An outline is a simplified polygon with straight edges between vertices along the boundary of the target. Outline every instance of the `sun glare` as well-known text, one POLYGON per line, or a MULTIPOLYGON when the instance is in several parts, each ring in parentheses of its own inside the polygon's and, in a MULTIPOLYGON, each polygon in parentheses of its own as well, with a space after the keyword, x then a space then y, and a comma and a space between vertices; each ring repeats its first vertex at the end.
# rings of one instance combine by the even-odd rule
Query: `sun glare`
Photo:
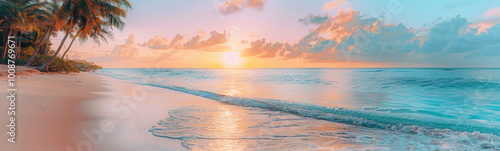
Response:
POLYGON ((239 52, 225 52, 224 55, 224 66, 227 68, 235 68, 239 67, 239 66, 241 62, 241 57, 239 56, 239 52))

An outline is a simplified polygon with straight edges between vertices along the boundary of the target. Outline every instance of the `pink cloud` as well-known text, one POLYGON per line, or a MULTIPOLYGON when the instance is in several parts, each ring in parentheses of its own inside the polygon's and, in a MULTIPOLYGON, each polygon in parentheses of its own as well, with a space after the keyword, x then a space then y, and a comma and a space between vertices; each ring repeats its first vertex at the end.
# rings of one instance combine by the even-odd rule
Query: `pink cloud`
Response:
POLYGON ((484 33, 488 31, 488 29, 495 25, 500 23, 500 16, 496 16, 498 17, 492 17, 486 18, 482 20, 477 21, 472 24, 468 30, 470 31, 472 29, 477 29, 477 33, 478 35, 484 33))
POLYGON ((338 8, 342 5, 345 5, 349 3, 344 0, 334 0, 331 2, 327 2, 324 7, 325 12, 326 11, 329 11, 334 10, 338 8))
MULTIPOLYGON (((110 52, 102 56, 92 56, 88 59, 104 66, 119 67, 139 67, 144 64, 153 63, 158 63, 164 61, 172 61, 173 55, 179 51, 171 51, 163 52, 154 56, 149 57, 141 55, 143 50, 140 50, 136 43, 136 39, 135 34, 130 34, 123 44, 116 45, 110 52)), ((163 39, 158 37, 157 35, 156 39, 163 39)))
POLYGON ((141 44, 137 44, 142 47, 147 47, 152 49, 165 50, 172 48, 178 48, 176 49, 182 48, 182 40, 183 40, 185 36, 183 35, 177 34, 169 43, 169 40, 167 38, 163 37, 160 35, 155 36, 153 39, 148 40, 148 42, 145 42, 141 44))
POLYGON ((247 0, 247 5, 248 7, 257 9, 261 10, 263 8, 265 1, 266 0, 247 0))
POLYGON ((500 23, 500 7, 494 7, 485 11, 484 15, 484 19, 477 21, 472 24, 468 30, 470 31, 471 29, 473 30, 477 30, 477 33, 475 34, 479 35, 487 32, 489 28, 499 23, 500 23))
POLYGON ((141 46, 147 46, 153 49, 163 49, 167 48, 168 44, 168 42, 167 38, 162 37, 161 35, 159 35, 155 36, 152 40, 151 38, 148 42, 146 42, 138 45, 141 46))
POLYGON ((136 46, 135 41, 136 39, 134 34, 130 34, 126 40, 124 44, 118 45, 113 49, 109 55, 113 57, 128 59, 134 58, 134 57, 138 56, 139 52, 137 47, 136 46))
POLYGON ((456 65, 473 60, 479 61, 498 58, 500 54, 498 50, 500 37, 500 17, 490 17, 474 23, 467 20, 459 15, 455 17, 440 21, 427 31, 425 35, 417 34, 421 31, 406 27, 403 23, 386 23, 378 18, 361 16, 359 12, 355 11, 343 11, 342 8, 333 17, 328 13, 324 15, 310 15, 305 18, 298 20, 307 25, 316 25, 316 27, 298 41, 294 43, 282 42, 268 42, 263 38, 258 40, 252 41, 250 47, 239 52, 242 57, 255 57, 259 58, 278 57, 282 59, 302 59, 307 62, 331 62, 342 61, 399 63, 404 62, 437 64, 445 66, 450 65, 456 65), (481 34, 475 34, 482 30, 481 34))
POLYGON ((353 10, 351 3, 350 3, 345 0, 333 0, 333 1, 325 3, 324 7, 323 8, 326 12, 330 12, 342 10, 349 11, 353 10))
POLYGON ((491 8, 486 11, 485 12, 484 16, 485 18, 492 17, 496 17, 500 16, 500 7, 495 7, 491 8))
POLYGON ((137 44, 141 47, 147 47, 151 49, 160 50, 167 50, 171 49, 175 50, 188 49, 192 49, 210 52, 221 52, 232 51, 232 47, 231 47, 226 44, 230 37, 230 33, 226 31, 220 32, 215 31, 211 31, 207 38, 207 33, 202 30, 199 30, 197 35, 191 38, 184 42, 185 36, 180 34, 176 34, 176 36, 170 41, 166 38, 159 35, 156 36, 146 42, 137 44))
POLYGON ((249 8, 257 9, 258 10, 262 10, 265 4, 266 0, 226 0, 219 8, 219 12, 220 12, 225 15, 234 13, 240 11, 244 8, 248 7, 249 8))
POLYGON ((268 42, 264 39, 260 39, 252 42, 250 47, 242 51, 240 55, 244 57, 254 57, 263 58, 279 56, 284 59, 300 58, 309 62, 354 61, 376 61, 387 56, 392 55, 392 60, 400 60, 415 52, 412 51, 418 50, 419 38, 415 38, 413 30, 408 28, 401 24, 387 24, 375 18, 367 18, 362 16, 356 11, 344 11, 342 7, 335 16, 325 15, 310 15, 299 21, 305 24, 312 24, 317 26, 307 34, 296 43, 268 42))
POLYGON ((206 40, 202 40, 205 36, 206 35, 204 32, 200 32, 200 35, 198 35, 189 40, 184 45, 184 49, 205 49, 208 47, 217 46, 217 45, 226 43, 229 39, 230 35, 228 32, 224 31, 223 32, 211 31, 210 34, 210 38, 209 36, 206 40))
POLYGON ((261 39, 251 42, 251 47, 246 49, 240 53, 241 56, 246 57, 257 56, 260 58, 268 58, 275 57, 276 53, 283 49, 284 44, 282 43, 276 42, 274 43, 266 42, 266 39, 262 38, 264 39, 261 39))

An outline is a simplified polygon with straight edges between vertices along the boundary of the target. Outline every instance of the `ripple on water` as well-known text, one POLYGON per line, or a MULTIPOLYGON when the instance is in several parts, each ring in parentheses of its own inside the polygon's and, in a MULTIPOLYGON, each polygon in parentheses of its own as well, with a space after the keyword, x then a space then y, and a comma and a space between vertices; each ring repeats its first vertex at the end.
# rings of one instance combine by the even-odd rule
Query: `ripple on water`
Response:
POLYGON ((454 138, 439 136, 426 136, 400 131, 395 131, 357 126, 314 119, 276 111, 269 111, 257 108, 243 107, 223 104, 215 106, 191 106, 178 108, 170 111, 169 116, 160 122, 150 130, 156 136, 182 140, 182 145, 191 150, 296 150, 319 149, 347 150, 356 149, 372 149, 395 150, 421 149, 428 150, 442 149, 465 150, 476 150, 484 147, 463 143, 472 137, 459 135, 454 138))

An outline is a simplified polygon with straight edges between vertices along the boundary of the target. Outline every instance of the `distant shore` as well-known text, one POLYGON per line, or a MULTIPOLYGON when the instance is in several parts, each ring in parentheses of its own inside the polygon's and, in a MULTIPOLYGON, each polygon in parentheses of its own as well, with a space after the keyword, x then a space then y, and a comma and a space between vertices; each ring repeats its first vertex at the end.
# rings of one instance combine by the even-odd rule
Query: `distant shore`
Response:
MULTIPOLYGON (((3 149, 8 150, 76 150, 88 150, 84 147, 90 146, 92 150, 187 150, 181 146, 181 141, 153 136, 148 130, 159 121, 168 116, 168 111, 182 106, 219 103, 207 99, 164 89, 128 83, 91 73, 67 74, 51 74, 34 71, 28 68, 24 69, 18 68, 21 75, 16 77, 17 90, 16 113, 16 143, 12 144, 5 139, 0 142, 3 149)), ((8 114, 3 112, 0 116, 1 123, 8 123, 8 114)), ((0 79, 0 85, 7 89, 7 78, 3 75, 0 79)), ((0 107, 7 109, 9 101, 0 101, 0 107)), ((2 132, 0 137, 8 138, 6 132, 2 132)), ((2 89, 2 93, 5 97, 8 93, 2 89)), ((9 129, 4 127, 5 131, 9 129)))

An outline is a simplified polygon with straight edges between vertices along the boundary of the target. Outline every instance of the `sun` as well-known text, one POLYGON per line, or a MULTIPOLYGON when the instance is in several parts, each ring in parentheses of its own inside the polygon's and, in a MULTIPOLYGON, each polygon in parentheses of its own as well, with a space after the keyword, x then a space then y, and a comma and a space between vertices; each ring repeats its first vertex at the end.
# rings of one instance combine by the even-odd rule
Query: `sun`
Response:
POLYGON ((236 68, 240 66, 241 62, 241 57, 239 56, 239 52, 225 52, 224 55, 224 66, 227 68, 236 68))

